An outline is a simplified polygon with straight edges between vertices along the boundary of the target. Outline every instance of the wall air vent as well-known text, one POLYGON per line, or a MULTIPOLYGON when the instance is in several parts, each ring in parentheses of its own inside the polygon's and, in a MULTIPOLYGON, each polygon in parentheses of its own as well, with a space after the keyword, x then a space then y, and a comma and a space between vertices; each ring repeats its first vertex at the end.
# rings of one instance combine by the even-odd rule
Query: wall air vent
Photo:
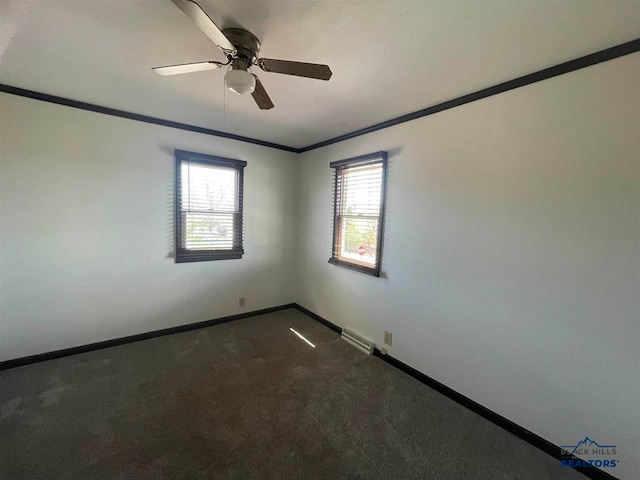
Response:
POLYGON ((348 343, 362 351, 368 355, 372 354, 375 346, 374 342, 347 328, 343 328, 341 338, 348 343))

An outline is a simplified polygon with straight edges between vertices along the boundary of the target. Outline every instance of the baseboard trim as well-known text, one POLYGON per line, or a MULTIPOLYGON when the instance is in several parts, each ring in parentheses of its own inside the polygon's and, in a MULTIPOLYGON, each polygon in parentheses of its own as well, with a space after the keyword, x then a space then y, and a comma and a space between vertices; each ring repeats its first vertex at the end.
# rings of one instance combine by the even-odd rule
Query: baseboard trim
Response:
MULTIPOLYGON (((59 358, 168 335, 194 330, 251 317, 294 308, 337 333, 342 333, 342 328, 317 314, 296 303, 291 303, 274 307, 168 328, 109 340, 0 362, 0 371, 59 358)), ((375 348, 374 355, 394 367, 411 376, 419 381, 532 445, 558 460, 565 457, 561 457, 561 448, 536 434, 498 414, 412 367, 389 355, 382 354, 379 349, 375 348)), ((619 479, 595 467, 588 468, 574 467, 573 469, 594 480, 619 480, 619 479)), ((576 456, 573 460, 579 460, 576 456)))
POLYGON ((144 333, 98 342, 39 354, 8 360, 0 362, 0 371, 59 358, 140 341, 149 339, 203 328, 245 318, 271 313, 292 308, 296 308, 296 304, 291 303, 282 305, 224 317, 183 325, 176 326, 144 333))
MULTIPOLYGON (((389 355, 382 354, 379 349, 375 348, 374 355, 394 367, 409 375, 433 389, 523 440, 553 457, 559 461, 568 458, 560 456, 562 449, 558 446, 523 427, 511 421, 499 414, 489 409, 397 359, 389 355)), ((610 474, 595 467, 586 468, 582 467, 572 467, 577 471, 594 480, 620 480, 610 474)), ((295 303, 294 308, 341 334, 342 329, 328 320, 295 303)), ((571 460, 580 460, 575 455, 571 460)))
POLYGON ((321 323, 327 327, 331 329, 340 335, 342 332, 342 328, 336 325, 320 316, 296 303, 294 302, 293 307, 306 315, 321 323))

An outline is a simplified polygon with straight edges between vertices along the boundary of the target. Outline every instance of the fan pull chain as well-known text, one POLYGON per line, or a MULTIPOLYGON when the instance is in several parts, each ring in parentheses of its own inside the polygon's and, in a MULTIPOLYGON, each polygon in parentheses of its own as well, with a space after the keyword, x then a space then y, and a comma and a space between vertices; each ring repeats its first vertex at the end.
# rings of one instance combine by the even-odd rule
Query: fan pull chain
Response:
POLYGON ((227 90, 223 79, 223 128, 226 127, 226 90, 227 90))

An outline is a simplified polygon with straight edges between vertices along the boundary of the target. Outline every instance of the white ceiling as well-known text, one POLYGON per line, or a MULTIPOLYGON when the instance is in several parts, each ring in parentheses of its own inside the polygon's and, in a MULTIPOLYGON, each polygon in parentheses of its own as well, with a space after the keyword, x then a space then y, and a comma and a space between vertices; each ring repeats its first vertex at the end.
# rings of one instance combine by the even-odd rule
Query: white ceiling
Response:
POLYGON ((241 26, 255 33, 262 42, 261 56, 329 64, 334 74, 329 82, 258 72, 276 107, 269 111, 260 111, 249 96, 240 97, 223 89, 223 71, 209 71, 161 78, 150 70, 153 66, 209 60, 225 60, 216 46, 169 0, 0 0, 0 83, 292 146, 302 147, 448 100, 513 78, 640 37, 640 0, 222 0, 199 0, 200 4, 220 27, 241 26))

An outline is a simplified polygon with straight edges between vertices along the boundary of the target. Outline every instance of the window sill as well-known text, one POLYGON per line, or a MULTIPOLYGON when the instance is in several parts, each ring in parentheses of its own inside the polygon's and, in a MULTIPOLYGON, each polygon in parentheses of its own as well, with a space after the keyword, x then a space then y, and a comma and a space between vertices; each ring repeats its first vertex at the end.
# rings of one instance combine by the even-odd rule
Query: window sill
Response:
POLYGON ((211 261, 222 260, 241 259, 243 255, 244 251, 229 251, 227 252, 178 252, 175 257, 175 263, 185 263, 194 262, 211 261))
POLYGON ((359 272, 376 277, 380 277, 380 271, 379 267, 368 267, 361 265, 340 260, 336 258, 330 258, 328 263, 359 272))

